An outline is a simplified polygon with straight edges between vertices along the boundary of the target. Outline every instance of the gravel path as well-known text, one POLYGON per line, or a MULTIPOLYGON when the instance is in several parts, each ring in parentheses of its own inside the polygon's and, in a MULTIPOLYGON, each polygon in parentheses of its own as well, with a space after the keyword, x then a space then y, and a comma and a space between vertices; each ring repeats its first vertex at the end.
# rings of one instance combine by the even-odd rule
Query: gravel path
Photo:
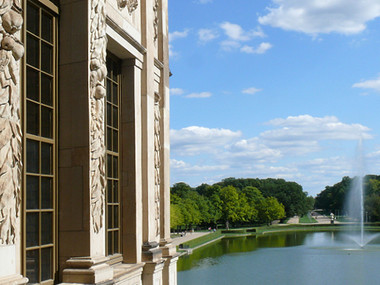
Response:
POLYGON ((205 235, 210 234, 210 232, 195 232, 193 233, 187 233, 185 236, 181 237, 177 237, 173 238, 172 243, 172 244, 176 245, 176 246, 180 244, 194 239, 205 235))

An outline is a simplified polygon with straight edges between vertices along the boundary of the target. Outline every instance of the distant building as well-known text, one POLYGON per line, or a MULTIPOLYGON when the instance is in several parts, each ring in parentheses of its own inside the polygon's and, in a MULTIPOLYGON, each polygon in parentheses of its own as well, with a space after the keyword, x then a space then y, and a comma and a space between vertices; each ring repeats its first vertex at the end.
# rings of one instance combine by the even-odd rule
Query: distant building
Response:
POLYGON ((7 0, 0 5, 0 248, 0 284, 54 284, 58 283, 97 284, 176 284, 176 263, 178 258, 170 237, 169 140, 169 104, 168 21, 167 0, 24 0, 7 0))

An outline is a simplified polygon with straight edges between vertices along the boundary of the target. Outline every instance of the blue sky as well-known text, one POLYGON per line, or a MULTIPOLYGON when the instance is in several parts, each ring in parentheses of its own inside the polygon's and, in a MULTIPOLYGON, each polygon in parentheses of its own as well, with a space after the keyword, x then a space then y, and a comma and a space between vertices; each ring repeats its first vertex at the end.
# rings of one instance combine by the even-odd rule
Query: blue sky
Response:
POLYGON ((169 0, 170 66, 173 75, 170 80, 171 102, 171 184, 182 181, 194 186, 204 183, 211 184, 227 177, 246 178, 282 178, 299 183, 308 194, 316 195, 327 186, 339 182, 344 175, 354 176, 355 150, 359 140, 363 139, 366 173, 380 174, 380 1, 374 0, 265 0, 258 1, 238 0, 169 0))

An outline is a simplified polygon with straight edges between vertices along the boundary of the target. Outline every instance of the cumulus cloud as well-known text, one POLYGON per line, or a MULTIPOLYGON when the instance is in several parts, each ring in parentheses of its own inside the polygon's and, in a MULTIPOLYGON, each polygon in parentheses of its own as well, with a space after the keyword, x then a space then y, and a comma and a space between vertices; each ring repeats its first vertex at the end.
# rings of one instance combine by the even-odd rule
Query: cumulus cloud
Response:
POLYGON ((353 87, 356 88, 371 89, 376 90, 374 91, 380 92, 380 75, 379 78, 371 80, 362 81, 358 83, 353 84, 352 88, 353 87))
POLYGON ((380 16, 380 2, 377 0, 368 0, 364 1, 352 0, 296 0, 272 0, 274 6, 268 8, 268 14, 258 18, 259 23, 263 25, 268 25, 286 30, 297 31, 312 35, 324 33, 338 33, 347 35, 361 33, 366 27, 366 23, 380 16))
POLYGON ((184 90, 180 88, 170 88, 170 94, 173 95, 182 95, 184 94, 184 90))
POLYGON ((187 98, 208 98, 212 96, 212 93, 208 92, 202 92, 198 93, 191 93, 185 96, 187 98))
POLYGON ((261 89, 260 89, 253 87, 252 87, 242 90, 242 93, 246 94, 250 94, 252 95, 257 93, 263 90, 261 89))
POLYGON ((248 31, 244 31, 244 30, 240 25, 228 22, 223 22, 220 26, 224 31, 230 40, 237 41, 247 41, 251 40, 256 37, 264 37, 265 35, 260 27, 256 28, 258 29, 248 31))
POLYGON ((257 48, 251 47, 253 46, 246 45, 242 46, 240 50, 245 53, 252 54, 263 54, 268 50, 272 48, 272 46, 271 44, 267 42, 262 42, 257 48))
POLYGON ((215 39, 219 36, 218 34, 215 30, 209 29, 200 29, 198 32, 199 40, 204 43, 207 42, 211 41, 215 39))
POLYGON ((170 32, 169 35, 169 41, 171 42, 177 39, 181 38, 185 38, 187 37, 189 33, 189 29, 186 29, 182 31, 178 31, 170 32))
POLYGON ((209 153, 214 153, 218 148, 223 147, 228 144, 234 141, 241 136, 241 131, 233 131, 226 129, 209 128, 197 126, 192 126, 177 130, 171 130, 170 133, 171 145, 171 149, 176 153, 182 155, 197 155, 205 152, 209 153))
POLYGON ((212 171, 225 170, 229 168, 229 166, 227 165, 193 165, 185 162, 181 160, 171 159, 170 160, 170 164, 171 168, 180 172, 189 172, 193 173, 195 172, 199 173, 203 173, 206 171, 212 171))

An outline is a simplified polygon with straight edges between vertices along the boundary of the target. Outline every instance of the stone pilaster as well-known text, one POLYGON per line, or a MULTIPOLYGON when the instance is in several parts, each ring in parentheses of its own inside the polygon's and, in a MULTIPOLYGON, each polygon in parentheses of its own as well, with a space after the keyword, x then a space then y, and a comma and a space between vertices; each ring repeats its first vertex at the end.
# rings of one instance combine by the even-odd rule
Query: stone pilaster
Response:
POLYGON ((59 119, 60 125, 59 148, 59 238, 63 242, 59 242, 59 259, 61 278, 68 283, 97 283, 112 279, 113 271, 106 262, 105 251, 105 183, 104 106, 106 68, 105 64, 106 52, 106 27, 105 0, 63 0, 59 2, 61 7, 60 20, 60 57, 59 74, 60 86, 59 119))

